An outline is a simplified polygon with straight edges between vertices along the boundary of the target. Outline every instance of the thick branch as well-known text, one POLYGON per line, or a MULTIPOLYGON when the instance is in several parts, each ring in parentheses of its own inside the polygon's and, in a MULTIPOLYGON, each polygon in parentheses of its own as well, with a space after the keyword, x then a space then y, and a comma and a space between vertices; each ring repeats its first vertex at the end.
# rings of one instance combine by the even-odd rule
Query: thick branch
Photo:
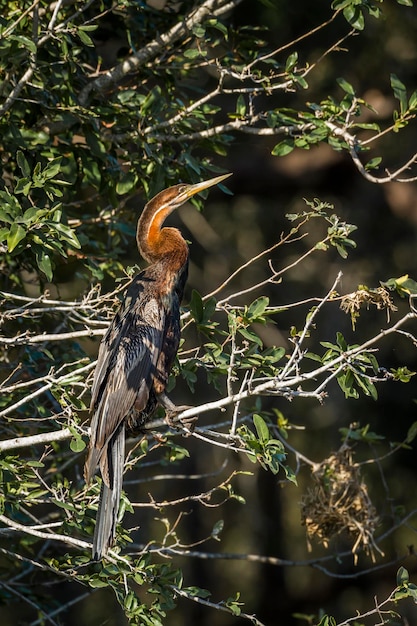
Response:
POLYGON ((413 165, 417 163, 417 153, 414 154, 407 162, 392 173, 388 172, 386 176, 376 176, 370 173, 362 163, 359 156, 358 149, 361 145, 361 143, 356 136, 351 134, 346 128, 342 128, 327 120, 326 125, 331 131, 334 136, 343 138, 349 148, 349 153, 355 166, 363 177, 367 180, 375 184, 383 184, 391 182, 414 182, 417 180, 417 176, 403 178, 400 176, 409 169, 413 165))
POLYGON ((61 441, 73 437, 73 433, 68 427, 59 431, 46 432, 35 435, 21 437, 17 437, 13 439, 2 441, 0 443, 0 452, 21 448, 50 443, 57 441, 61 441))
MULTIPOLYGON (((166 32, 161 34, 138 51, 113 68, 86 85, 79 94, 79 101, 82 106, 87 106, 90 95, 94 92, 102 92, 111 87, 117 84, 128 74, 137 70, 160 53, 170 47, 189 32, 193 26, 203 22, 206 17, 226 4, 226 0, 205 0, 201 6, 196 9, 191 11, 183 21, 177 23, 166 32)), ((233 3, 228 2, 227 4, 235 6, 243 0, 234 0, 233 3)))
POLYGON ((84 549, 91 549, 91 543, 68 536, 42 531, 30 526, 18 523, 10 519, 3 515, 0 515, 0 522, 6 526, 16 531, 43 539, 56 541, 84 549))
POLYGON ((13 346, 22 345, 26 345, 49 342, 52 341, 60 341, 69 340, 77 338, 87 337, 90 338, 96 336, 101 336, 105 334, 106 330, 104 327, 100 329, 94 329, 75 331, 64 333, 58 333, 35 335, 32 336, 24 334, 8 338, 4 337, 0 337, 0 344, 13 346))

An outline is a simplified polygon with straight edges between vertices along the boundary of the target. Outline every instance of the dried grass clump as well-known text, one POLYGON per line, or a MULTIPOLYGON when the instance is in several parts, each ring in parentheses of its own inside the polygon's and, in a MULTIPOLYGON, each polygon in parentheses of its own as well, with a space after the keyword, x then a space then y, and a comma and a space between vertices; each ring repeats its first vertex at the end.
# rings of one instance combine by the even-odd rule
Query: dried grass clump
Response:
POLYGON ((375 289, 371 289, 363 285, 360 285, 357 291, 343 296, 340 307, 346 313, 350 314, 353 328, 355 328, 356 321, 360 314, 360 310, 364 305, 368 308, 370 306, 374 306, 379 310, 386 310, 387 314, 387 319, 389 322, 390 312, 397 310, 387 289, 382 286, 375 289))
POLYGON ((312 473, 314 485, 307 491, 301 502, 302 523, 306 526, 307 535, 309 539, 314 538, 327 548, 331 539, 342 534, 350 538, 353 543, 352 551, 356 564, 357 558, 357 552, 362 549, 375 561, 375 551, 382 553, 374 541, 374 532, 379 520, 368 493, 367 487, 360 475, 360 466, 352 461, 353 454, 348 445, 344 444, 339 450, 321 463, 312 473))

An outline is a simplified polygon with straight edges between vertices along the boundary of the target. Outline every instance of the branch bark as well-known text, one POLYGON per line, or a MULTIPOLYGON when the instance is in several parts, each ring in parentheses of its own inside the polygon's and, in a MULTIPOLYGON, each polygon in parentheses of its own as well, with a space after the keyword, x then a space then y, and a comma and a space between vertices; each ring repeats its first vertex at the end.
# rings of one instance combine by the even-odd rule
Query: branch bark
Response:
POLYGON ((161 34, 138 51, 110 70, 91 81, 82 89, 79 95, 79 102, 81 106, 86 107, 91 96, 94 92, 103 92, 108 89, 117 84, 127 75, 137 70, 159 54, 174 44, 191 30, 193 26, 202 22, 209 15, 227 6, 228 10, 238 5, 243 0, 234 0, 230 1, 222 0, 205 0, 200 6, 190 12, 186 18, 172 27, 166 32, 161 34))
POLYGON ((46 432, 35 435, 14 438, 9 440, 0 441, 0 452, 3 452, 16 449, 35 446, 36 445, 42 445, 58 441, 62 441, 66 439, 70 439, 73 435, 72 431, 68 428, 64 428, 63 430, 57 431, 46 432))

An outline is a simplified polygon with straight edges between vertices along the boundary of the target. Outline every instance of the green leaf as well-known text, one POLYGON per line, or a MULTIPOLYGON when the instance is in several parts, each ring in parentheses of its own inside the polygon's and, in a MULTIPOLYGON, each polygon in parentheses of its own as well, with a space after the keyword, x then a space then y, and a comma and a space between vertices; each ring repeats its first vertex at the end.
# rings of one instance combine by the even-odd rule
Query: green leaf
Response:
POLYGON ((324 615, 320 621, 317 625, 318 626, 336 626, 336 621, 333 616, 324 615))
POLYGON ((116 193, 120 195, 127 194, 129 192, 137 185, 138 179, 136 172, 130 171, 121 177, 116 186, 116 193))
POLYGON ((26 463, 28 467, 33 467, 38 468, 45 467, 45 465, 43 462, 35 460, 30 460, 26 463))
POLYGON ((227 40, 228 35, 228 31, 226 26, 223 23, 216 19, 209 19, 207 23, 210 27, 214 28, 221 32, 225 37, 227 40))
POLYGON ((408 106, 409 110, 413 111, 413 110, 417 109, 417 90, 415 91, 414 91, 410 97, 408 106))
POLYGON ((81 249, 81 245, 77 237, 72 229, 64 224, 57 222, 52 222, 51 227, 59 233, 59 238, 62 239, 68 243, 73 247, 77 249, 81 249))
POLYGON ((337 340, 337 344, 341 349, 342 351, 346 351, 348 348, 346 341, 342 333, 338 331, 336 335, 337 340))
POLYGON ((202 299, 200 294, 195 290, 193 289, 190 302, 190 310, 192 315, 194 319, 197 323, 201 323, 203 320, 204 311, 204 307, 202 299))
POLYGON ((414 422, 410 427, 408 430, 406 439, 406 443, 410 443, 416 438, 417 434, 417 422, 414 422))
POLYGON ((38 267, 45 275, 49 283, 52 281, 53 274, 52 269, 52 263, 49 255, 42 251, 37 257, 37 263, 38 267))
POLYGON ((99 588, 106 587, 108 586, 108 582, 106 579, 102 579, 98 577, 91 577, 87 579, 88 585, 93 588, 99 588))
POLYGON ((27 178, 31 175, 31 170, 26 158, 21 150, 18 150, 16 154, 17 163, 22 172, 23 176, 27 178))
POLYGON ((337 77, 337 82, 342 89, 347 93, 354 96, 355 92, 353 86, 342 77, 338 78, 337 77))
MULTIPOLYGON (((9 214, 9 213, 1 209, 0 210, 0 222, 11 224, 14 222, 14 217, 9 214)), ((9 232, 9 230, 6 231, 9 232)))
POLYGON ((382 160, 382 157, 377 157, 370 159, 365 165, 365 169, 368 171, 374 169, 376 169, 380 164, 382 160))
POLYGON ((34 223, 42 221, 41 218, 48 212, 46 211, 40 210, 36 207, 31 207, 25 211, 21 219, 21 223, 23 223, 28 226, 34 223))
POLYGON ((184 587, 183 590, 184 591, 191 597, 207 598, 211 596, 211 592, 207 590, 197 587, 184 587))
POLYGON ((382 129, 380 129, 380 125, 376 123, 358 122, 354 124, 354 128, 358 128, 366 130, 373 130, 378 132, 382 129))
POLYGON ((363 391, 367 396, 371 396, 374 401, 378 400, 378 394, 375 386, 373 382, 366 377, 365 376, 361 376, 355 373, 354 376, 358 385, 363 391))
POLYGON ((224 527, 224 521, 222 520, 218 520, 214 525, 211 533, 211 537, 216 540, 219 541, 219 536, 221 533, 224 527))
POLYGON ((189 59, 195 59, 200 56, 200 51, 196 48, 190 48, 184 51, 184 57, 188 58, 189 59))
POLYGON ((20 178, 17 182, 14 190, 15 194, 19 194, 21 193, 26 196, 28 195, 32 187, 32 180, 29 178, 20 178))
POLYGON ((400 105, 400 109, 401 115, 405 114, 408 108, 407 101, 407 94, 405 86, 395 74, 391 74, 390 79, 394 95, 399 101, 400 105))
POLYGON ((322 363, 322 357, 321 357, 315 353, 309 352, 307 352, 304 356, 309 359, 317 362, 322 363))
POLYGON ((264 314, 265 310, 269 304, 269 298, 265 296, 262 296, 253 302, 252 302, 248 309, 246 316, 248 320, 255 320, 260 317, 264 314))
POLYGON ((398 569, 396 577, 397 585, 400 586, 404 584, 409 582, 409 574, 407 570, 403 567, 402 566, 398 569))
POLYGON ((262 417, 258 414, 253 414, 253 420, 257 433, 259 440, 263 443, 269 442, 270 436, 269 429, 266 423, 262 417))
POLYGON ((92 39, 90 37, 83 29, 79 28, 77 31, 77 34, 80 39, 86 46, 90 47, 94 47, 94 43, 92 39))
POLYGON ((306 79, 304 77, 297 74, 296 73, 293 77, 294 82, 303 89, 308 89, 308 83, 306 79))
POLYGON ((216 298, 212 297, 205 301, 204 306, 204 320, 206 321, 210 320, 215 312, 217 303, 216 298))
POLYGON ((274 156, 285 156, 290 153, 294 150, 294 141, 291 139, 287 139, 275 145, 275 146, 270 153, 274 156))
POLYGON ((403 367, 395 368, 397 369, 391 368, 391 372, 395 381, 399 381, 407 384, 416 373, 410 370, 405 366, 401 366, 403 367))
POLYGON ((200 177, 201 171, 201 167, 199 161, 193 157, 187 152, 184 152, 182 156, 184 160, 189 167, 194 172, 200 177))
POLYGON ((236 112, 239 117, 244 117, 246 113, 246 104, 244 96, 240 94, 237 99, 236 106, 236 112))
POLYGON ((282 465, 283 468, 287 479, 289 481, 296 485, 298 484, 297 481, 297 477, 294 471, 288 466, 282 465))
POLYGON ((9 35, 9 39, 16 41, 31 52, 32 54, 36 54, 37 48, 35 42, 31 39, 25 36, 19 35, 9 35))
POLYGON ((48 164, 45 168, 42 173, 45 178, 49 180, 53 178, 61 171, 61 167, 62 157, 58 157, 49 162, 48 164))
POLYGON ((345 18, 349 23, 352 27, 358 30, 363 30, 365 23, 363 13, 359 7, 350 5, 343 10, 343 14, 345 18))
POLYGON ((11 226, 9 233, 7 237, 7 241, 8 251, 12 252, 16 247, 26 236, 26 230, 18 223, 14 222, 11 226))
POLYGON ((395 289, 401 297, 417 294, 417 282, 410 278, 408 274, 407 274, 397 278, 390 278, 388 281, 380 283, 384 286, 391 290, 395 289))
POLYGON ((205 28, 200 24, 195 24, 194 26, 193 24, 192 30, 193 34, 198 38, 203 38, 205 35, 205 28))
POLYGON ((81 436, 79 437, 75 437, 71 440, 70 445, 71 450, 74 452, 81 452, 85 449, 86 445, 84 441, 81 436))
POLYGON ((238 328, 238 332, 246 339, 250 342, 252 342, 262 347, 262 341, 260 337, 246 328, 240 327, 242 328, 238 328))
POLYGON ((348 370, 347 372, 341 372, 337 377, 337 381, 340 387, 344 393, 346 398, 350 398, 349 397, 357 399, 359 395, 357 391, 354 387, 354 377, 352 371, 348 370))
POLYGON ((226 605, 234 616, 240 616, 241 614, 241 606, 243 606, 243 602, 239 602, 240 595, 240 591, 239 593, 238 591, 235 597, 229 597, 226 601, 225 603, 226 605))
POLYGON ((293 52, 287 59, 285 69, 287 73, 292 71, 293 69, 296 65, 298 61, 298 54, 297 52, 293 52))

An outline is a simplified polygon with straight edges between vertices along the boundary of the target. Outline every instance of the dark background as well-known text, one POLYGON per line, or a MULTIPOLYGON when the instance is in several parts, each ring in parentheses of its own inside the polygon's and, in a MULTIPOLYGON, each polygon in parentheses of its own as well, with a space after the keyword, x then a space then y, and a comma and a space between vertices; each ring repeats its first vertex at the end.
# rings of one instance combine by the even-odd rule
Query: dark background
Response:
MULTIPOLYGON (((303 209, 303 198, 330 201, 343 219, 358 226, 354 238, 358 245, 345 262, 334 252, 316 255, 286 276, 282 284, 263 291, 275 306, 326 293, 341 268, 343 294, 356 289, 360 283, 377 288, 379 281, 407 274, 417 276, 416 253, 417 189, 415 183, 376 185, 363 179, 346 154, 334 152, 326 145, 274 159, 270 153, 275 140, 238 134, 227 157, 215 162, 234 174, 228 183, 233 198, 212 189, 201 218, 190 205, 182 207, 172 221, 191 242, 191 266, 185 301, 194 287, 204 294, 214 288, 244 261, 272 244, 289 225, 284 214, 303 209)), ((213 601, 241 592, 245 612, 256 614, 262 622, 272 626, 287 626, 304 623, 293 614, 318 614, 321 609, 336 616, 338 621, 372 608, 374 595, 381 601, 393 589, 398 563, 375 570, 369 557, 361 556, 355 568, 352 557, 327 564, 333 576, 308 566, 287 567, 229 559, 182 559, 186 582, 210 589, 213 601)), ((309 553, 304 529, 300 523, 300 498, 311 477, 309 468, 302 469, 298 487, 284 484, 275 476, 259 469, 253 479, 241 475, 235 487, 247 500, 247 506, 231 501, 219 511, 191 505, 183 527, 189 541, 198 541, 220 517, 225 523, 221 545, 212 542, 202 548, 212 552, 260 554, 297 562, 351 548, 342 538, 327 550, 314 543, 309 553)), ((373 23, 369 30, 349 42, 350 53, 341 51, 324 60, 320 72, 314 73, 307 96, 302 93, 276 95, 276 106, 304 106, 306 97, 310 101, 339 93, 333 77, 343 76, 380 111, 376 117, 381 123, 390 118, 395 104, 389 86, 389 75, 395 72, 411 91, 417 86, 417 15, 415 9, 398 12, 392 2, 386 8, 386 18, 373 23)), ((268 400, 264 406, 279 408, 292 423, 306 429, 292 432, 290 444, 317 462, 339 447, 341 440, 339 429, 357 421, 393 441, 403 439, 415 417, 415 381, 407 385, 391 383, 381 387, 378 402, 365 397, 347 402, 336 384, 323 407, 312 401, 268 400)), ((261 33, 273 45, 295 38, 327 16, 325 4, 300 1, 295 3, 273 2, 273 8, 252 1, 243 3, 232 15, 236 25, 247 23, 270 26, 270 33, 261 33)), ((365 474, 371 496, 381 518, 381 531, 389 526, 394 506, 403 504, 410 510, 417 505, 415 492, 416 467, 414 452, 404 450, 385 462, 382 471, 389 485, 390 502, 378 468, 368 467, 365 474)), ((321 340, 333 341, 336 330, 341 330, 352 344, 361 341, 386 324, 385 312, 364 311, 354 333, 348 317, 333 304, 321 315, 317 334, 321 340)), ((254 471, 252 464, 196 442, 187 443, 191 457, 180 466, 184 473, 197 474, 217 470, 227 458, 227 471, 234 467, 254 471)), ((179 599, 177 610, 169 614, 165 623, 175 626, 185 624, 229 626, 243 621, 179 599)), ((375 148, 375 154, 383 154, 385 167, 396 168, 415 151, 416 126, 412 126, 398 135, 391 134, 375 148)), ((119 624, 123 621, 110 592, 102 591, 94 594, 93 608, 87 599, 81 613, 83 624, 119 624)), ((410 369, 417 368, 416 351, 404 340, 386 341, 377 358, 391 368, 406 363, 410 369)), ((298 46, 302 61, 312 61, 346 31, 340 21, 332 29, 298 46)), ((264 344, 288 345, 289 326, 303 321, 304 310, 279 316, 274 327, 264 329, 264 344)), ((387 563, 404 554, 415 540, 414 527, 398 529, 382 546, 386 557, 377 561, 387 563)), ((271 255, 275 267, 284 266, 308 245, 315 236, 313 223, 311 237, 289 253, 284 247, 271 255)), ((184 493, 182 485, 152 485, 154 498, 184 493)), ((138 539, 152 529, 152 516, 141 513, 138 539)), ((269 272, 265 260, 252 269, 250 278, 265 278, 269 272)), ((402 614, 408 613, 409 624, 417 623, 417 611, 410 601, 402 614)), ((415 556, 400 561, 415 575, 415 556)), ((68 623, 80 623, 80 609, 78 605, 68 623)), ((185 387, 179 382, 175 392, 177 400, 183 387, 184 399, 189 401, 185 387)), ((206 389, 203 378, 196 390, 200 400, 206 389)), ((358 450, 359 459, 373 456, 365 447, 358 450)), ((191 491, 197 492, 205 483, 192 481, 191 491)), ((247 285, 245 273, 233 289, 247 285)), ((137 255, 133 243, 131 260, 137 255)))
MULTIPOLYGON (((353 291, 362 283, 375 288, 382 281, 408 273, 416 277, 416 250, 417 190, 415 183, 375 185, 363 179, 347 155, 333 151, 325 144, 307 151, 296 150, 287 157, 275 158, 270 155, 275 140, 238 134, 227 158, 216 161, 234 175, 228 182, 233 198, 212 189, 201 218, 191 206, 183 206, 172 220, 191 242, 191 265, 186 300, 194 287, 204 294, 213 289, 244 261, 272 244, 289 225, 284 214, 304 210, 303 198, 330 201, 343 219, 359 226, 353 237, 358 244, 345 262, 334 252, 316 255, 286 276, 282 284, 262 290, 274 306, 327 293, 339 270, 343 270, 342 293, 353 291)), ((287 567, 229 559, 183 559, 186 581, 211 590, 213 601, 241 591, 246 610, 270 626, 287 626, 304 623, 293 614, 318 614, 321 609, 341 620, 372 608, 375 595, 381 601, 394 586, 398 562, 376 569, 370 558, 362 555, 356 568, 350 556, 339 565, 334 562, 327 564, 331 575, 308 566, 287 567)), ((277 477, 259 469, 254 479, 242 476, 237 481, 237 489, 247 500, 246 507, 231 501, 220 511, 195 506, 185 524, 190 541, 200 539, 221 516, 225 522, 221 545, 211 542, 206 550, 227 553, 251 553, 299 561, 351 548, 342 538, 326 550, 314 543, 309 553, 304 529, 300 523, 300 498, 311 477, 309 468, 301 470, 298 487, 282 484, 277 477)), ((386 8, 386 19, 375 22, 369 30, 349 42, 350 53, 340 52, 327 58, 318 74, 314 74, 308 100, 339 94, 333 77, 344 76, 380 113, 367 113, 367 119, 389 120, 395 105, 389 86, 389 73, 396 73, 411 91, 417 86, 417 16, 414 9, 398 12, 392 2, 386 8)), ((339 447, 341 440, 339 429, 357 421, 392 441, 402 440, 415 419, 415 381, 407 385, 391 383, 380 387, 377 402, 368 398, 346 401, 337 385, 330 386, 330 395, 323 407, 312 401, 266 400, 264 405, 280 409, 292 424, 306 428, 291 434, 290 444, 317 462, 339 447)), ((416 506, 415 486, 416 470, 414 451, 403 451, 384 462, 382 469, 371 465, 364 471, 371 497, 381 518, 380 533, 389 526, 394 507, 404 504, 409 510, 416 506), (389 499, 381 475, 389 485, 389 499)), ((298 36, 327 16, 327 6, 300 1, 296 3, 276 2, 273 9, 254 2, 243 3, 234 13, 235 23, 269 24, 271 46, 298 36)), ((339 329, 350 343, 357 343, 386 325, 385 312, 364 311, 354 332, 347 316, 331 304, 319 317, 317 336, 331 342, 339 329)), ((251 464, 195 442, 188 444, 192 456, 182 466, 185 472, 195 474, 218 470, 226 457, 229 466, 254 471, 251 464)), ((413 124, 408 130, 380 141, 372 155, 382 154, 387 168, 398 168, 414 151, 417 128, 413 124)), ((178 609, 168 616, 167 624, 237 624, 243 621, 179 599, 178 609)), ((390 368, 406 363, 410 369, 417 367, 415 349, 405 340, 386 340, 377 357, 390 368)), ((387 564, 408 552, 416 537, 413 525, 396 530, 381 546, 386 555, 377 562, 387 564)), ((303 321, 304 310, 278 316, 275 326, 263 329, 265 343, 289 346, 289 326, 303 321)), ((340 22, 327 33, 298 46, 304 61, 312 60, 346 30, 340 22)), ((285 266, 297 253, 304 251, 315 235, 313 223, 311 237, 293 250, 280 249, 270 255, 275 267, 285 266)), ((304 106, 304 94, 276 95, 276 106, 304 106)), ((417 612, 411 601, 402 606, 403 624, 417 622, 417 612)), ((250 279, 264 279, 268 274, 266 258, 251 270, 250 279)), ((92 618, 90 604, 86 600, 85 623, 102 624, 106 611, 92 618)), ((402 559, 412 578, 416 570, 415 556, 402 559)), ((373 451, 364 447, 357 450, 358 458, 369 458, 373 451)), ((244 288, 249 278, 244 274, 232 289, 244 288)), ((206 392, 203 378, 197 387, 199 398, 206 392)), ((107 624, 117 624, 123 618, 108 618, 107 624)), ((160 498, 166 494, 167 484, 160 486, 160 498)), ((177 399, 182 389, 180 381, 175 391, 177 399)), ((175 495, 175 486, 168 485, 170 495, 175 495)), ((102 591, 103 604, 110 594, 102 591)), ((147 526, 141 513, 141 529, 147 526)))
MULTIPOLYGON (((283 283, 262 291, 275 306, 315 296, 324 296, 339 271, 343 270, 342 293, 355 290, 360 283, 376 288, 380 282, 406 274, 417 278, 416 246, 417 192, 416 183, 375 185, 363 179, 346 154, 332 151, 327 144, 280 158, 270 156, 275 140, 238 134, 226 158, 216 157, 216 164, 233 173, 229 183, 233 197, 212 189, 201 216, 190 206, 183 206, 171 220, 191 243, 191 266, 185 301, 189 299, 193 287, 203 294, 213 289, 242 263, 275 242, 289 226, 284 214, 303 210, 303 198, 332 202, 342 219, 359 227, 353 236, 358 245, 344 262, 335 252, 318 253, 285 276, 283 283)), ((256 614, 267 626, 293 626, 308 622, 297 619, 294 614, 318 614, 321 609, 341 620, 373 607, 373 598, 384 599, 393 589, 399 563, 416 579, 416 556, 405 557, 415 540, 415 518, 383 541, 384 558, 378 557, 378 568, 363 554, 356 568, 351 557, 323 564, 332 575, 307 565, 282 566, 234 559, 187 558, 179 562, 187 583, 209 589, 215 602, 241 592, 245 612, 256 614)), ((221 509, 192 505, 181 527, 189 543, 209 534, 217 519, 225 519, 221 543, 203 544, 202 551, 264 555, 298 562, 351 549, 343 538, 326 549, 314 543, 310 553, 300 518, 300 499, 310 480, 310 468, 302 467, 297 488, 235 456, 197 442, 186 441, 190 454, 175 470, 194 475, 218 471, 227 460, 224 476, 234 468, 256 472, 254 477, 238 476, 235 489, 247 499, 246 506, 232 500, 221 509)), ((348 53, 341 51, 326 58, 313 76, 309 93, 276 94, 276 106, 305 107, 305 102, 339 93, 334 78, 343 75, 379 112, 378 121, 390 120, 395 105, 389 85, 389 75, 395 72, 411 92, 417 87, 417 13, 415 8, 399 10, 394 2, 384 3, 385 19, 374 21, 364 34, 350 40, 348 53)), ((265 400, 264 407, 280 409, 291 423, 305 430, 292 430, 289 443, 313 461, 320 461, 341 445, 340 428, 357 421, 393 441, 401 441, 416 418, 414 378, 409 384, 389 383, 380 387, 377 402, 368 398, 346 401, 337 385, 330 386, 328 399, 322 407, 310 400, 287 401, 280 398, 265 400)), ((381 533, 391 525, 394 507, 417 508, 415 451, 403 450, 377 466, 365 466, 364 474, 373 503, 381 517, 381 533)), ((249 0, 233 11, 234 23, 267 25, 271 31, 263 33, 273 47, 295 38, 328 17, 327 3, 275 1, 269 5, 249 0)), ((348 317, 332 303, 319 316, 316 338, 331 342, 339 329, 350 343, 359 343, 386 325, 385 312, 364 311, 354 332, 348 317)), ((71 608, 62 623, 93 626, 125 624, 125 619, 111 591, 99 590, 71 608)), ((384 137, 370 154, 382 154, 384 166, 392 170, 406 161, 417 148, 416 124, 412 124, 404 131, 384 137)), ((243 623, 240 619, 179 599, 177 609, 167 615, 166 625, 191 624, 226 626, 243 623)), ((388 368, 406 364, 412 370, 417 368, 416 349, 403 339, 384 341, 377 359, 388 368)), ((262 329, 265 345, 289 345, 289 326, 303 323, 307 308, 277 316, 275 325, 262 329)), ((303 63, 314 59, 345 32, 345 25, 339 20, 330 30, 298 46, 303 63)), ((157 500, 199 490, 214 484, 214 480, 152 483, 152 494, 157 500)), ((270 256, 275 267, 284 267, 315 240, 314 224, 309 238, 290 249, 280 248, 270 256)), ((140 544, 159 530, 153 512, 140 511, 140 528, 135 539, 140 544)), ((250 281, 261 280, 269 274, 265 258, 251 270, 250 281)), ((20 616, 0 607, 2 624, 25 623, 25 615, 20 616)), ((417 624, 417 611, 411 601, 401 613, 408 616, 395 624, 417 624)), ((75 591, 70 581, 50 591, 67 602, 75 591)), ((147 486, 126 483, 127 490, 139 500, 146 501, 147 486)), ((184 384, 178 381, 174 400, 194 403, 184 384)), ((201 379, 196 389, 199 403, 212 393, 201 379)), ((372 457, 375 451, 364 446, 357 449, 358 459, 372 457)), ((126 256, 126 264, 137 261, 134 239, 126 256)), ((233 291, 246 286, 245 274, 233 284, 233 291)), ((111 49, 114 43, 110 32, 102 45, 111 49)), ((400 315, 407 304, 396 300, 400 310, 392 316, 400 315)), ((135 200, 142 207, 143 197, 135 200)), ((289 464, 296 463, 290 453, 289 464)))

